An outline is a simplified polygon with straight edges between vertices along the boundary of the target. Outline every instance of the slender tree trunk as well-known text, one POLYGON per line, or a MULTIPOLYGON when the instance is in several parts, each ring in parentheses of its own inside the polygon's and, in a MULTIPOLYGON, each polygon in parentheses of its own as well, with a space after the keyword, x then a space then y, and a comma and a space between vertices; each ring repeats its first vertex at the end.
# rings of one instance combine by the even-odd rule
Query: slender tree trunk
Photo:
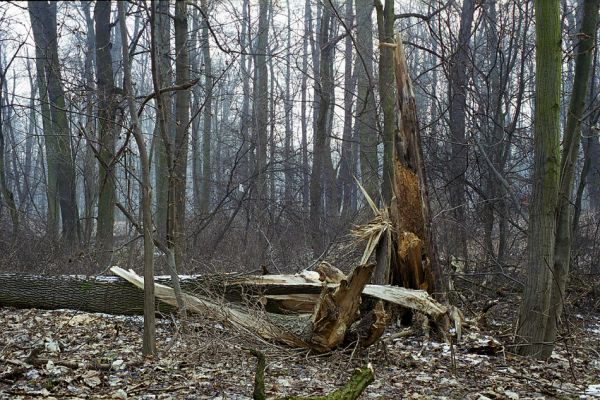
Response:
MULTIPOLYGON (((189 90, 178 90, 175 96, 175 133, 172 182, 170 188, 173 194, 170 198, 174 199, 169 205, 175 208, 172 233, 174 246, 176 265, 180 266, 182 262, 185 248, 185 222, 188 145, 188 129, 190 117, 190 107, 191 95, 189 90)), ((188 32, 188 20, 187 1, 179 0, 175 4, 175 16, 174 23, 175 27, 176 71, 175 85, 182 85, 190 81, 190 65, 187 36, 188 32)))
MULTIPOLYGON (((598 135, 593 135, 592 127, 600 118, 600 112, 590 115, 586 130, 587 131, 586 138, 584 145, 584 153, 585 159, 588 165, 584 167, 581 178, 587 190, 590 208, 594 213, 600 213, 600 143, 598 135)), ((593 104, 595 97, 595 77, 597 69, 598 59, 598 49, 597 46, 593 49, 595 51, 590 93, 590 103, 593 104)), ((575 204, 579 204, 576 211, 581 209, 581 200, 575 204)), ((578 222, 579 218, 574 218, 574 222, 578 222)), ((583 188, 580 189, 583 192, 583 188)))
MULTIPOLYGON (((201 177, 202 171, 200 149, 200 125, 201 119, 197 117, 193 119, 191 126, 191 146, 192 168, 193 203, 195 208, 200 212, 201 196, 201 177)), ((192 71, 194 71, 194 79, 199 76, 201 68, 201 53, 197 46, 192 46, 190 53, 192 71)), ((200 25, 200 14, 197 8, 194 7, 192 11, 192 27, 190 41, 194 43, 198 40, 198 32, 201 30, 200 25)), ((198 112, 202 102, 201 85, 196 85, 192 90, 193 101, 192 104, 192 115, 198 112)))
POLYGON ((203 21, 201 35, 201 44, 203 57, 205 93, 203 116, 202 157, 202 174, 200 190, 200 210, 202 214, 207 214, 210 208, 210 199, 212 175, 211 160, 212 115, 213 91, 212 61, 210 52, 209 39, 208 22, 207 18, 209 13, 207 0, 202 0, 201 4, 205 17, 203 21))
MULTIPOLYGON (((568 110, 567 122, 564 133, 560 173, 560 183, 558 195, 556 234, 554 253, 554 269, 551 284, 550 313, 547 324, 544 341, 552 345, 556 339, 559 321, 563 312, 565 293, 569 270, 572 240, 572 196, 575 173, 581 138, 581 122, 589 85, 590 70, 595 43, 596 29, 600 4, 600 0, 583 0, 583 8, 582 19, 578 35, 577 55, 575 63, 575 71, 572 92, 568 110)), ((543 359, 549 358, 552 352, 552 347, 544 347, 542 354, 543 359)))
POLYGON ((355 0, 357 33, 356 31, 357 54, 355 67, 357 71, 357 88, 356 123, 358 131, 358 137, 360 144, 360 159, 361 181, 363 186, 371 198, 376 202, 379 197, 379 181, 378 174, 379 166, 377 152, 378 139, 373 74, 373 43, 372 18, 373 2, 361 0, 355 0))
POLYGON ((453 56, 449 74, 449 91, 450 95, 449 116, 449 123, 451 138, 451 157, 449 165, 449 199, 455 226, 452 229, 453 233, 449 244, 451 255, 464 259, 468 258, 466 232, 465 228, 467 214, 465 177, 468 163, 468 147, 466 143, 466 135, 465 128, 468 78, 466 70, 469 64, 469 55, 471 32, 475 7, 473 0, 463 0, 457 47, 453 56))
POLYGON ((285 181, 284 192, 284 206, 290 206, 293 196, 293 173, 292 169, 293 139, 293 105, 291 95, 291 65, 292 61, 291 48, 291 33, 292 29, 290 0, 286 0, 287 10, 287 23, 288 25, 286 43, 287 48, 285 78, 285 101, 284 105, 285 121, 285 133, 283 155, 284 181, 285 181))
MULTIPOLYGON (((171 150, 173 135, 170 131, 172 116, 172 102, 170 93, 165 93, 155 98, 157 104, 156 117, 156 123, 154 132, 155 138, 155 182, 156 204, 156 223, 159 236, 164 240, 167 236, 167 228, 169 216, 169 192, 169 180, 172 170, 171 150)), ((169 56, 170 52, 170 32, 171 26, 169 12, 169 0, 157 0, 154 19, 151 23, 155 26, 157 33, 155 37, 156 57, 155 63, 158 68, 152 70, 159 71, 154 89, 155 91, 162 87, 170 86, 172 79, 172 74, 169 56)))
POLYGON ((82 7, 86 20, 86 36, 87 50, 85 58, 86 96, 86 121, 85 125, 87 146, 85 150, 83 170, 84 202, 83 231, 83 243, 89 245, 94 227, 94 215, 93 211, 96 194, 97 180, 93 147, 96 141, 95 128, 94 101, 95 81, 94 83, 95 50, 96 42, 94 24, 91 12, 91 1, 81 1, 82 7))
MULTIPOLYGON (((34 96, 32 95, 30 99, 29 106, 30 111, 29 116, 27 130, 27 136, 25 140, 25 160, 23 172, 24 178, 24 183, 22 191, 19 194, 19 209, 24 212, 29 212, 32 204, 34 205, 32 189, 32 183, 37 182, 36 178, 31 178, 32 170, 36 170, 33 164, 33 152, 35 135, 36 119, 34 111, 35 105, 34 96)), ((27 69, 30 88, 34 91, 35 89, 35 83, 31 71, 30 59, 27 59, 27 69)))
POLYGON ((264 255, 266 243, 264 237, 267 221, 266 215, 268 190, 267 185, 267 157, 268 135, 268 120, 269 116, 268 107, 268 102, 269 96, 274 94, 269 92, 268 64, 267 56, 269 28, 268 11, 270 7, 270 0, 259 0, 259 20, 256 53, 256 76, 254 98, 254 105, 256 144, 255 171, 256 181, 255 191, 257 200, 255 211, 255 217, 258 224, 258 228, 256 232, 256 255, 258 259, 262 259, 264 255))
POLYGON ((99 258, 101 266, 105 267, 111 256, 107 252, 111 251, 114 243, 113 229, 114 223, 115 195, 115 165, 114 159, 115 145, 115 138, 114 134, 116 114, 115 110, 113 64, 111 49, 110 19, 111 13, 111 1, 106 1, 97 2, 94 9, 95 31, 96 70, 98 102, 99 139, 98 160, 99 170, 98 193, 97 246, 101 253, 99 258))
MULTIPOLYGON (((303 72, 301 79, 301 138, 302 160, 302 168, 301 172, 302 180, 302 207, 305 212, 309 209, 309 175, 308 152, 308 136, 307 109, 308 95, 307 74, 303 72)), ((302 71, 307 71, 308 67, 308 48, 309 40, 308 36, 312 31, 312 17, 311 0, 306 0, 305 5, 305 33, 303 37, 302 71)))
POLYGON ((527 259, 528 273, 517 331, 519 346, 517 350, 520 354, 546 358, 552 350, 554 344, 545 342, 549 316, 555 313, 551 310, 552 272, 554 265, 556 218, 560 172, 560 101, 562 53, 561 48, 560 9, 559 0, 535 0, 536 35, 536 76, 533 191, 529 213, 529 221, 527 259))
POLYGON ((251 40, 249 6, 249 0, 244 0, 242 10, 242 20, 241 47, 244 53, 240 57, 240 67, 242 74, 242 86, 243 90, 242 111, 240 121, 240 130, 242 153, 241 167, 242 175, 240 180, 245 183, 250 174, 250 159, 251 147, 250 128, 252 124, 252 120, 250 110, 250 68, 253 57, 248 57, 246 53, 251 52, 250 47, 251 40))
POLYGON ((129 48, 124 2, 117 2, 122 41, 124 80, 124 89, 126 93, 134 137, 140 154, 141 172, 142 177, 141 188, 142 193, 141 204, 143 219, 144 253, 144 322, 143 355, 156 355, 155 324, 154 270, 154 246, 152 234, 153 228, 151 198, 150 170, 148 156, 135 104, 129 56, 129 48))
POLYGON ((382 6, 380 2, 376 2, 380 49, 379 72, 379 89, 381 105, 383 112, 383 133, 384 151, 382 181, 382 186, 381 190, 382 194, 383 202, 387 205, 391 204, 393 183, 394 138, 396 129, 396 123, 395 102, 396 98, 395 87, 393 83, 395 79, 394 73, 393 48, 389 46, 384 46, 381 44, 394 44, 394 23, 395 19, 394 8, 394 0, 385 0, 385 7, 382 6))
MULTIPOLYGON (((4 128, 5 124, 3 120, 4 114, 4 101, 2 97, 3 92, 2 87, 5 80, 5 73, 4 66, 0 64, 0 190, 2 199, 10 214, 13 231, 12 240, 16 240, 19 227, 19 218, 15 202, 13 193, 7 184, 5 165, 5 141, 4 128)), ((2 56, 1 51, 0 52, 0 57, 2 56)), ((1 48, 2 52, 5 49, 1 48)))
POLYGON ((600 213, 600 142, 597 136, 592 135, 587 137, 587 142, 590 164, 590 170, 586 179, 590 205, 591 210, 596 213, 600 213))
MULTIPOLYGON (((46 155, 46 186, 47 208, 47 236, 52 240, 58 239, 59 225, 59 206, 57 184, 57 170, 58 144, 57 136, 52 133, 52 124, 47 89, 47 80, 45 70, 46 49, 41 44, 36 46, 36 68, 38 96, 39 95, 42 120, 42 126, 46 155)), ((39 35, 43 35, 43 31, 41 31, 41 26, 36 24, 32 30, 40 29, 39 35)))
MULTIPOLYGON (((353 74, 352 61, 352 52, 353 46, 351 34, 345 38, 344 64, 344 121, 342 141, 342 150, 340 160, 340 166, 339 177, 341 190, 343 215, 348 216, 354 211, 352 207, 352 197, 353 177, 355 174, 354 168, 355 162, 352 149, 355 145, 353 142, 353 129, 352 122, 354 95, 356 84, 353 74)), ((351 0, 346 2, 344 23, 347 29, 351 29, 354 20, 353 9, 353 3, 351 0)))
POLYGON ((323 211, 322 187, 324 163, 327 137, 327 116, 330 105, 330 97, 332 82, 329 65, 331 61, 332 50, 332 46, 328 43, 329 31, 332 13, 330 4, 325 4, 321 21, 319 38, 320 58, 320 67, 319 80, 316 87, 316 96, 320 97, 319 106, 319 110, 314 137, 313 164, 310 185, 310 212, 313 258, 319 258, 325 249, 325 238, 323 234, 324 227, 322 223, 323 211))

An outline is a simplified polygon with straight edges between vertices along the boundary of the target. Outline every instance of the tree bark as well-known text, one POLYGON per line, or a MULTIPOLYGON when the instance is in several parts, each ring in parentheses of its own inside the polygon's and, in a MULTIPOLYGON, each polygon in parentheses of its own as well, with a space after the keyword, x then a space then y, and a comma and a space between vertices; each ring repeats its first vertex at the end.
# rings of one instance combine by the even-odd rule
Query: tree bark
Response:
POLYGON ((545 359, 552 351, 553 343, 545 343, 549 315, 555 316, 551 306, 551 297, 555 247, 556 215, 560 174, 560 100, 562 55, 561 48, 560 9, 559 0, 535 0, 536 35, 536 80, 534 142, 533 192, 529 214, 529 221, 527 259, 528 263, 527 280, 517 328, 518 353, 545 359))
POLYGON ((94 113, 94 95, 95 89, 94 70, 96 63, 96 40, 95 35, 94 22, 91 11, 91 1, 81 1, 82 8, 86 21, 86 51, 84 65, 86 85, 87 86, 86 99, 86 113, 85 130, 87 146, 86 145, 82 172, 84 195, 83 230, 83 242, 86 246, 90 244, 94 227, 94 208, 98 182, 96 172, 95 163, 94 148, 96 141, 96 116, 94 113))
MULTIPOLYGON (((307 109, 308 95, 307 74, 303 73, 301 79, 301 137, 302 159, 302 168, 301 172, 302 180, 302 185, 301 189, 302 197, 302 208, 305 212, 309 210, 309 201, 310 195, 309 184, 309 180, 308 143, 308 134, 307 109)), ((312 35, 312 17, 311 0, 306 0, 305 5, 305 12, 304 16, 305 22, 305 33, 303 37, 302 70, 307 72, 308 68, 308 48, 309 40, 308 35, 312 35)))
POLYGON ((449 165, 449 199, 454 225, 451 229, 454 233, 450 237, 449 246, 450 254, 463 260, 467 258, 467 242, 465 226, 467 222, 466 187, 465 183, 468 161, 468 147, 466 143, 466 133, 465 128, 468 78, 466 70, 469 64, 469 55, 471 32, 475 6, 473 0, 465 0, 462 6, 460 26, 457 46, 453 56, 449 74, 449 91, 450 95, 449 114, 449 125, 452 143, 449 165))
MULTIPOLYGON (((172 201, 169 206, 174 207, 172 239, 176 264, 180 269, 184 258, 185 248, 185 223, 188 146, 188 134, 190 115, 190 105, 191 95, 189 90, 177 90, 175 97, 175 133, 173 161, 173 170, 170 187, 172 201)), ((175 85, 182 85, 190 82, 190 63, 188 45, 188 20, 187 1, 177 0, 175 6, 175 16, 174 23, 175 27, 176 71, 175 85)))
POLYGON ((62 79, 58 53, 56 9, 56 3, 45 1, 29 1, 28 8, 37 49, 41 49, 37 59, 38 67, 38 72, 43 82, 40 92, 41 97, 47 92, 49 104, 48 114, 51 124, 43 127, 50 128, 50 132, 44 134, 55 136, 48 154, 49 161, 52 165, 52 170, 56 172, 55 176, 50 177, 50 164, 49 167, 49 185, 51 189, 54 184, 52 180, 56 179, 56 191, 59 200, 62 223, 62 232, 64 240, 71 245, 76 244, 78 233, 78 217, 76 201, 75 174, 71 145, 71 134, 66 112, 65 98, 62 86, 62 79))
POLYGON ((370 197, 376 202, 379 197, 379 181, 378 174, 379 166, 377 154, 377 147, 378 139, 373 73, 373 43, 372 18, 373 2, 361 0, 355 0, 357 32, 356 30, 357 54, 355 67, 357 71, 357 85, 356 124, 358 133, 360 161, 361 183, 370 197))
MULTIPOLYGON (((349 33, 345 39, 344 64, 344 121, 342 143, 342 150, 340 160, 340 165, 339 178, 341 190, 343 215, 348 216, 353 212, 352 195, 352 191, 354 184, 354 176, 356 176, 356 161, 353 156, 353 146, 357 146, 353 142, 353 127, 352 123, 354 96, 355 94, 356 82, 353 75, 352 61, 353 47, 352 37, 349 33)), ((344 24, 346 29, 350 30, 354 22, 353 7, 353 1, 346 1, 344 24)))
POLYGON ((319 110, 314 132, 313 161, 310 184, 310 211, 311 233, 313 256, 315 259, 319 258, 325 249, 326 239, 324 234, 323 213, 323 172, 325 168, 325 155, 327 140, 327 118, 330 105, 330 95, 332 84, 329 65, 331 62, 331 45, 328 43, 330 23, 332 14, 331 9, 329 4, 325 4, 319 33, 320 63, 319 79, 315 89, 315 97, 319 97, 319 110))
POLYGON ((211 153, 212 121, 213 84, 212 62, 209 43, 208 18, 209 13, 207 0, 201 0, 201 6, 204 11, 201 35, 201 43, 203 56, 205 93, 203 116, 202 155, 202 176, 200 182, 200 212, 206 215, 210 207, 211 180, 212 182, 211 153))
POLYGON ((256 54, 256 77, 254 97, 254 104, 256 145, 255 162, 254 169, 256 178, 255 191, 256 201, 254 212, 258 227, 255 232, 255 261, 262 262, 266 251, 266 243, 265 236, 268 219, 267 214, 268 198, 267 173, 268 120, 269 118, 268 105, 269 96, 274 94, 269 92, 269 83, 267 57, 269 28, 268 11, 270 7, 270 0, 259 0, 259 18, 256 54))
MULTIPOLYGON (((563 147, 560 168, 560 184, 558 190, 558 197, 556 231, 553 272, 551 283, 550 308, 544 341, 553 345, 556 339, 559 322, 562 315, 571 254, 572 236, 572 198, 577 159, 579 152, 581 137, 581 122, 589 86, 589 79, 593 53, 596 42, 596 28, 600 4, 600 0, 584 0, 582 18, 578 35, 577 55, 575 63, 575 72, 571 97, 568 110, 567 122, 563 137, 563 147)), ((545 359, 549 358, 552 352, 553 347, 544 347, 541 357, 545 359)))
POLYGON ((143 304, 144 316, 143 355, 156 355, 155 303, 154 288, 154 250, 151 194, 150 171, 149 160, 135 104, 129 55, 129 46, 125 11, 123 2, 117 2, 119 20, 122 38, 123 65, 124 75, 124 88, 127 98, 133 133, 138 148, 141 167, 141 181, 140 185, 141 195, 142 226, 144 241, 144 299, 143 304))
MULTIPOLYGON (((163 93, 155 98, 156 104, 156 120, 154 132, 155 142, 154 150, 155 178, 154 190, 156 194, 156 222, 158 234, 163 240, 167 238, 169 213, 172 209, 169 205, 169 178, 172 172, 172 149, 173 135, 170 131, 172 126, 172 102, 170 93, 163 93)), ((170 53, 170 39, 171 19, 169 15, 169 0, 159 0, 151 6, 155 13, 151 23, 157 33, 152 40, 155 51, 152 60, 152 74, 157 76, 152 79, 156 93, 160 88, 170 86, 172 81, 172 71, 169 57, 170 53)))
POLYGON ((378 32, 380 47, 379 74, 379 90, 381 107, 383 112, 383 136, 384 150, 382 180, 381 190, 383 203, 386 206, 390 205, 393 197, 393 181, 394 139, 397 126, 396 121, 395 103, 396 97, 395 89, 394 64, 394 52, 391 46, 394 42, 394 23, 395 19, 394 10, 394 0, 385 0, 385 6, 382 5, 380 1, 376 1, 378 32))
POLYGON ((394 56, 398 115, 393 157, 394 167, 393 172, 395 201, 392 203, 390 216, 397 230, 395 250, 398 267, 391 271, 391 282, 409 288, 426 290, 431 293, 443 288, 442 277, 433 235, 421 141, 417 117, 416 103, 412 81, 409 74, 401 38, 397 36, 394 56))
POLYGON ((105 268, 110 260, 110 255, 114 242, 113 228, 114 224, 115 196, 115 170, 116 164, 114 159, 115 147, 115 138, 114 134, 116 113, 115 108, 113 66, 111 50, 111 27, 110 23, 111 9, 111 1, 102 1, 96 3, 94 10, 95 31, 96 71, 98 103, 99 140, 98 157, 99 174, 98 189, 97 246, 100 252, 99 262, 105 268))
MULTIPOLYGON (((0 274, 0 305, 21 308, 62 309, 73 309, 90 312, 130 315, 142 314, 144 309, 144 292, 131 286, 116 276, 105 276, 91 277, 64 275, 54 276, 19 274, 0 274)), ((179 281, 183 292, 194 293, 201 289, 217 296, 228 302, 238 304, 261 303, 267 312, 282 314, 310 314, 320 299, 324 283, 318 278, 289 275, 241 276, 233 274, 193 276, 179 281)), ((434 300, 424 292, 398 287, 366 285, 361 294, 363 305, 379 300, 417 310, 424 313, 434 320, 441 318, 447 310, 444 306, 434 300)), ((154 282, 172 287, 171 277, 160 276, 155 278, 154 282)), ((157 310, 163 313, 172 313, 175 309, 162 304, 157 310)), ((328 283, 328 291, 336 288, 338 283, 328 283)))

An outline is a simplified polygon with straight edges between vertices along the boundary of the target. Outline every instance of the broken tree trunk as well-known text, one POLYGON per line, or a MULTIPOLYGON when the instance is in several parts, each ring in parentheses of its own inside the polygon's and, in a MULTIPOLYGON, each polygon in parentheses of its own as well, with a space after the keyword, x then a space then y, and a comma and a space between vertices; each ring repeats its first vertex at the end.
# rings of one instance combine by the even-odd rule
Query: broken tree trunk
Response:
MULTIPOLYGON (((56 276, 17 274, 0 274, 0 306, 8 306, 22 308, 58 309, 63 308, 91 312, 130 315, 143 314, 143 294, 124 280, 114 276, 103 276, 93 277, 64 275, 56 276)), ((268 312, 283 313, 311 313, 319 299, 323 286, 322 282, 307 275, 283 275, 243 276, 232 274, 196 276, 180 280, 183 291, 193 294, 197 293, 221 296, 223 300, 234 303, 260 302, 268 312)), ((435 319, 447 313, 447 308, 430 297, 426 292, 397 287, 374 285, 366 285, 362 293, 363 299, 375 299, 417 310, 435 319)), ((157 277, 155 282, 170 286, 170 277, 157 277)), ((174 311, 173 307, 160 304, 159 311, 166 313, 174 311)), ((328 288, 335 288, 337 284, 328 284, 328 288)))
MULTIPOLYGON (((181 280, 184 290, 204 295, 194 296, 185 293, 185 302, 191 312, 215 316, 228 321, 236 326, 255 333, 266 339, 281 342, 293 347, 309 348, 321 352, 328 351, 343 343, 358 340, 363 347, 374 343, 383 333, 387 320, 383 302, 399 305, 423 313, 434 321, 447 320, 448 309, 431 298, 426 292, 391 286, 367 285, 374 266, 359 266, 347 278, 336 272, 333 280, 330 275, 310 272, 293 276, 285 275, 257 276, 220 275, 181 280), (304 317, 267 317, 260 307, 262 303, 266 309, 312 313, 310 324, 304 317), (374 309, 363 309, 363 316, 359 312, 363 297, 379 301, 374 309), (242 303, 244 307, 229 304, 232 302, 242 303), (341 283, 326 283, 339 279, 341 283), (268 320, 278 320, 277 325, 268 320), (320 275, 325 282, 319 280, 320 275), (253 304, 258 307, 247 306, 253 304)), ((138 314, 143 310, 143 292, 119 279, 112 277, 91 278, 67 276, 40 276, 9 274, 0 274, 0 306, 51 308, 68 308, 91 312, 138 314)), ((177 304, 172 289, 161 284, 155 284, 156 297, 161 300, 157 309, 167 312, 175 311, 177 304)), ((143 287, 143 279, 132 272, 113 266, 112 271, 139 288, 143 287)))
POLYGON ((377 249, 377 268, 375 281, 379 283, 389 283, 412 289, 421 289, 432 293, 435 289, 433 270, 437 271, 437 257, 432 237, 428 198, 414 92, 408 71, 402 42, 399 34, 396 38, 394 57, 394 63, 397 91, 397 104, 396 133, 394 139, 393 164, 393 196, 389 209, 389 217, 393 228, 391 237, 384 236, 377 249))
POLYGON ((346 281, 342 280, 335 290, 324 289, 307 328, 307 341, 320 351, 327 351, 336 347, 343 342, 349 327, 360 318, 359 310, 363 289, 370 279, 375 265, 362 265, 355 268, 346 281))
MULTIPOLYGON (((363 291, 373 272, 374 265, 360 265, 348 277, 332 287, 324 284, 319 300, 314 309, 311 319, 304 329, 302 335, 273 323, 264 318, 258 318, 241 309, 218 303, 208 297, 197 297, 184 293, 183 298, 188 309, 192 312, 203 314, 209 313, 228 321, 237 327, 256 333, 265 339, 284 343, 292 347, 307 348, 319 352, 331 351, 341 344, 358 339, 361 344, 366 346, 375 342, 383 332, 388 318, 381 303, 375 309, 361 317, 359 310, 363 291), (354 331, 349 329, 357 321, 354 331)), ((118 267, 112 267, 111 271, 141 289, 144 283, 143 279, 132 271, 126 271, 118 267)), ((155 284, 156 297, 166 303, 175 306, 176 302, 173 289, 163 285, 155 284)), ((432 307, 420 307, 419 310, 427 315, 433 314, 437 316, 433 321, 447 320, 446 309, 432 301, 432 307), (444 311, 440 315, 433 310, 444 311)), ((380 296, 394 299, 395 288, 387 286, 380 296)))

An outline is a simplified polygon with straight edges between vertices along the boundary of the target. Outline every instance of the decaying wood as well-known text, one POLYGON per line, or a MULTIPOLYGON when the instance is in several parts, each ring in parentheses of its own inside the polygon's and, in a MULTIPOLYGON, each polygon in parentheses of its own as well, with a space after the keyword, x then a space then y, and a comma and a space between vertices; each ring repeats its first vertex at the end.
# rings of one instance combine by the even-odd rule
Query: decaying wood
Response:
POLYGON ((425 174, 414 90, 408 70, 403 44, 400 35, 397 35, 394 59, 397 90, 398 127, 395 139, 394 156, 394 200, 391 206, 390 216, 397 233, 394 247, 398 256, 397 268, 390 270, 393 284, 401 284, 407 288, 427 290, 431 294, 435 289, 433 269, 437 270, 437 256, 432 234, 428 195, 425 174))
POLYGON ((375 265, 361 265, 354 269, 347 280, 342 280, 335 290, 324 290, 314 311, 308 329, 308 333, 306 341, 316 348, 321 351, 327 351, 336 347, 343 342, 347 331, 350 327, 360 316, 359 310, 362 292, 365 286, 370 279, 375 265))
POLYGON ((356 335, 359 341, 360 346, 364 348, 368 347, 375 343, 383 334, 389 320, 389 315, 386 313, 383 301, 378 301, 373 309, 369 311, 365 317, 364 316, 352 333, 356 335))
MULTIPOLYGON (((0 306, 8 306, 20 308, 64 309, 75 309, 81 311, 128 315, 140 315, 143 310, 143 294, 125 281, 115 276, 86 277, 82 276, 56 276, 17 274, 0 274, 0 306)), ((307 275, 283 275, 243 276, 231 274, 197 276, 181 279, 182 290, 188 293, 210 293, 213 298, 215 294, 222 296, 222 300, 234 303, 261 302, 268 312, 285 313, 311 313, 323 288, 322 282, 307 275)), ((447 307, 432 299, 426 292, 397 287, 374 285, 366 285, 361 296, 366 299, 379 299, 421 312, 435 320, 447 312, 447 307)), ((159 302, 157 310, 167 314, 175 310, 172 307, 159 302)), ((155 282, 168 286, 172 283, 168 277, 157 277, 155 282)), ((335 288, 337 284, 327 284, 331 288, 335 288)))
MULTIPOLYGON (((189 311, 205 315, 209 313, 218 318, 224 319, 235 326, 255 333, 266 339, 276 341, 297 348, 305 348, 310 346, 296 335, 276 325, 272 324, 265 320, 257 318, 242 310, 229 306, 215 302, 207 298, 193 296, 186 293, 182 293, 183 299, 189 311)), ((172 306, 177 306, 177 300, 173 289, 164 285, 155 283, 155 296, 160 300, 172 306)), ((144 279, 131 270, 127 271, 121 268, 112 266, 111 271, 140 289, 144 288, 144 279)))
POLYGON ((345 274, 340 270, 326 261, 321 261, 315 268, 315 272, 319 273, 319 280, 323 282, 332 283, 339 283, 347 278, 345 274))
MULTIPOLYGON (((191 312, 212 315, 229 321, 235 326, 255 333, 266 339, 281 342, 293 347, 310 348, 319 351, 328 351, 343 342, 358 339, 365 346, 372 344, 383 332, 387 318, 382 303, 372 310, 364 309, 364 315, 357 314, 362 300, 368 300, 368 304, 375 304, 379 301, 402 306, 422 313, 440 326, 447 326, 449 309, 433 299, 424 291, 391 286, 367 285, 373 266, 361 266, 339 283, 322 282, 319 278, 328 279, 313 271, 292 275, 245 276, 229 274, 181 279, 182 289, 190 294, 185 294, 186 304, 191 312), (249 310, 266 315, 260 308, 261 303, 266 311, 312 314, 311 324, 306 328, 307 320, 296 317, 285 319, 276 318, 272 315, 268 318, 259 318, 249 310), (290 322, 296 329, 290 329, 290 322), (268 323, 269 319, 278 323, 268 323)), ((113 267, 113 272, 125 280, 115 277, 50 276, 11 274, 0 274, 0 305, 27 308, 33 307, 50 309, 67 308, 90 312, 100 312, 116 314, 140 314, 143 310, 143 279, 132 272, 113 267)), ((169 314, 177 310, 177 303, 172 289, 164 285, 170 283, 169 278, 158 278, 155 287, 158 300, 157 309, 169 314)), ((336 272, 333 276, 341 276, 336 272)))
POLYGON ((412 289, 422 289, 431 293, 435 290, 434 277, 432 266, 437 265, 437 258, 431 231, 431 220, 429 212, 429 204, 417 116, 415 97, 406 62, 402 40, 397 36, 394 54, 394 67, 396 80, 397 116, 396 121, 397 125, 394 140, 392 182, 393 196, 388 208, 381 210, 375 210, 375 219, 382 219, 392 227, 386 229, 387 235, 371 236, 366 248, 373 247, 373 237, 377 244, 377 268, 373 278, 374 283, 397 285, 412 289))

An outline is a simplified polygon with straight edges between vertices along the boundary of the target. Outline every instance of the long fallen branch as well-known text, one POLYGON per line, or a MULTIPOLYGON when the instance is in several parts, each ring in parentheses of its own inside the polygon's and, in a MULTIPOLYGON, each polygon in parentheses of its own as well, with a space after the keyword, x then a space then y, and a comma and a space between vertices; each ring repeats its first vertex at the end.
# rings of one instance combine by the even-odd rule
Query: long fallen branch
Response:
MULTIPOLYGON (((215 316, 225 319, 237 327, 254 332, 266 339, 283 343, 292 347, 309 347, 305 342, 296 335, 278 326, 267 321, 256 318, 247 313, 228 306, 223 305, 205 298, 198 297, 183 293, 183 299, 189 311, 201 314, 211 313, 215 316)), ((177 306, 177 300, 173 289, 167 286, 155 283, 155 296, 161 301, 173 306, 177 306)), ((131 270, 127 271, 119 267, 111 267, 111 271, 137 287, 143 290, 144 284, 144 279, 131 270)))

